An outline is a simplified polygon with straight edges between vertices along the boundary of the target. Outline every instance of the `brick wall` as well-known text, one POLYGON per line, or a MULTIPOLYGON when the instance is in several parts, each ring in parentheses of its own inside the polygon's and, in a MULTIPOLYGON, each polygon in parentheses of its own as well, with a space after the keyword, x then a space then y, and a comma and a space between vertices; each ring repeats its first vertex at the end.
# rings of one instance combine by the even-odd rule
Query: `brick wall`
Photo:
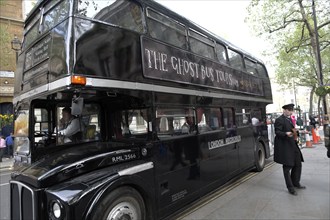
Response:
MULTIPOLYGON (((15 34, 20 40, 22 40, 23 26, 23 13, 22 0, 0 0, 0 62, 0 71, 6 71, 15 72, 16 68, 16 52, 11 49, 11 42, 14 38, 15 34)), ((7 88, 6 91, 12 91, 14 84, 14 79, 1 76, 0 82, 2 89, 7 88), (6 84, 3 83, 6 82, 6 84)), ((1 91, 0 96, 0 102, 7 102, 12 100, 13 94, 3 94, 1 91)))

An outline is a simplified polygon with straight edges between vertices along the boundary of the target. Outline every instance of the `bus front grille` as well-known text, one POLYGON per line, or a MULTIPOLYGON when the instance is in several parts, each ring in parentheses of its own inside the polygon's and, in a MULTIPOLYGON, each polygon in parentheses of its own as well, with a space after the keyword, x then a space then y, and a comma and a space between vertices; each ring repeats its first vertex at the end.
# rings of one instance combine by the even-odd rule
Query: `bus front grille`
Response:
POLYGON ((11 219, 16 220, 23 220, 36 219, 36 212, 35 208, 36 208, 35 202, 36 200, 34 191, 28 186, 22 183, 15 181, 10 181, 11 199, 11 219))

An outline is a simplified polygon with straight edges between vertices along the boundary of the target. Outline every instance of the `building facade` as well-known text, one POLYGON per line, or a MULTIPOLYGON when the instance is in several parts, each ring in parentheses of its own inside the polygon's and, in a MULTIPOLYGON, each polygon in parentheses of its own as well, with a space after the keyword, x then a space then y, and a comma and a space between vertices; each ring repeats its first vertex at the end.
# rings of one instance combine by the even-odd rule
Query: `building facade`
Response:
POLYGON ((20 51, 13 50, 11 42, 14 40, 15 36, 21 41, 23 34, 23 25, 24 13, 23 0, 1 0, 0 3, 0 132, 2 135, 7 136, 12 132, 13 126, 12 120, 13 118, 13 104, 12 104, 14 92, 15 74, 16 66, 16 62, 17 56, 20 51))

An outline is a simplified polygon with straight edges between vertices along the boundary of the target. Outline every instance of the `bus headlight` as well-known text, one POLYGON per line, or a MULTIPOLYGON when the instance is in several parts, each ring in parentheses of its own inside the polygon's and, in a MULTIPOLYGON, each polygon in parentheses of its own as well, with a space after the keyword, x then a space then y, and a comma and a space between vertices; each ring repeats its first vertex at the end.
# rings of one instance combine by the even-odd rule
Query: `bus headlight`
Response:
POLYGON ((50 211, 52 213, 50 213, 54 218, 55 219, 62 219, 63 215, 63 207, 61 203, 58 201, 56 200, 51 202, 50 211))

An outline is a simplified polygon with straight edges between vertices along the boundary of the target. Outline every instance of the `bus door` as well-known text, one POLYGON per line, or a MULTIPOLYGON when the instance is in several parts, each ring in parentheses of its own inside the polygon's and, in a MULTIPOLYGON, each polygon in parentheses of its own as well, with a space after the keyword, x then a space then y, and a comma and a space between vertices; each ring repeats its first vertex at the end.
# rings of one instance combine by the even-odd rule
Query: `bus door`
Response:
POLYGON ((196 132, 197 134, 194 112, 192 108, 178 108, 172 109, 158 108, 156 112, 156 126, 158 141, 156 144, 156 152, 155 163, 157 188, 160 213, 161 216, 167 214, 173 210, 190 202, 197 196, 198 190, 200 187, 199 153, 196 132))
POLYGON ((226 152, 227 168, 227 174, 230 176, 234 175, 235 173, 239 171, 239 164, 240 166, 239 159, 239 148, 240 136, 237 132, 237 127, 235 123, 235 115, 234 110, 235 109, 226 107, 224 108, 223 109, 223 115, 224 125, 226 132, 224 143, 224 147, 226 152))
POLYGON ((227 173, 226 149, 224 144, 226 133, 222 123, 221 112, 220 108, 209 108, 199 107, 197 109, 198 137, 198 141, 200 146, 201 152, 201 160, 200 164, 201 176, 201 195, 205 194, 205 192, 215 188, 219 186, 220 184, 225 182, 225 178, 227 173))
POLYGON ((254 119, 251 123, 251 117, 250 110, 248 109, 241 109, 238 113, 237 111, 235 117, 237 128, 237 134, 239 135, 241 140, 238 142, 239 154, 240 168, 243 170, 249 167, 254 164, 254 154, 255 142, 256 138, 258 135, 258 129, 259 123, 255 123, 254 119))

